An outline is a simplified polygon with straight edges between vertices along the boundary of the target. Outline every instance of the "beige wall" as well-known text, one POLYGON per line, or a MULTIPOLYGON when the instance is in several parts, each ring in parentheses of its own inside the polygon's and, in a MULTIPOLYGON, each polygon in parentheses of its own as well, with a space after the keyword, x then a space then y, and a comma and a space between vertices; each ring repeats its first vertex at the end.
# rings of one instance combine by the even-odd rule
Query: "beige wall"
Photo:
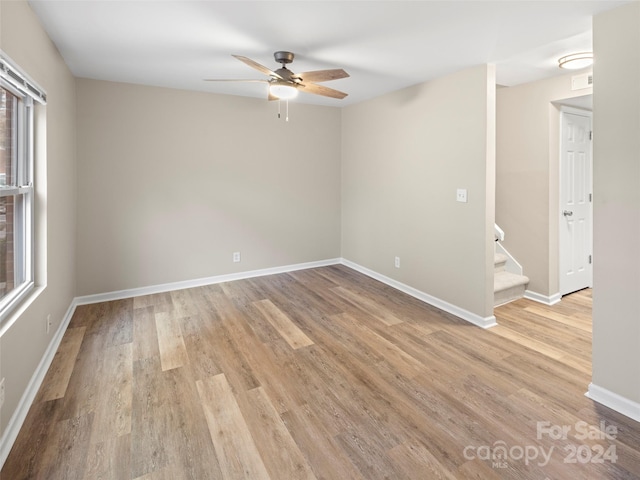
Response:
POLYGON ((484 318, 492 316, 493 283, 494 145, 495 76, 493 66, 481 66, 396 92, 343 109, 342 162, 342 256, 349 260, 484 318), (456 203, 456 188, 468 189, 468 203, 456 203), (394 256, 401 258, 401 269, 394 268, 394 256))
POLYGON ((592 88, 571 91, 571 77, 577 73, 571 73, 518 86, 497 89, 496 223, 505 231, 505 247, 523 267, 524 273, 530 280, 528 290, 549 298, 559 292, 559 154, 560 106, 551 102, 560 102, 564 99, 591 94, 592 88))
POLYGON ((81 79, 77 80, 78 128, 78 295, 87 295, 232 273, 340 257, 340 149, 341 127, 340 109, 292 103, 289 122, 277 118, 277 102, 81 79), (242 263, 232 263, 232 252, 241 251, 242 263))
POLYGON ((637 297, 640 290, 640 4, 636 2, 629 5, 597 16, 594 20, 594 55, 597 60, 594 66, 594 184, 594 259, 593 341, 593 384, 635 402, 640 417, 640 304, 637 297))
POLYGON ((75 294, 76 167, 75 152, 75 82, 59 54, 25 1, 1 1, 0 6, 0 48, 45 89, 48 95, 48 104, 37 111, 39 132, 45 136, 40 141, 36 161, 36 193, 37 197, 36 216, 36 279, 40 293, 26 308, 19 318, 1 337, 0 377, 6 378, 6 398, 0 418, 0 433, 4 431, 22 396, 53 335, 63 318, 75 294), (54 323, 50 333, 46 335, 45 318, 49 313, 54 323), (46 133, 41 129, 46 122, 46 133))

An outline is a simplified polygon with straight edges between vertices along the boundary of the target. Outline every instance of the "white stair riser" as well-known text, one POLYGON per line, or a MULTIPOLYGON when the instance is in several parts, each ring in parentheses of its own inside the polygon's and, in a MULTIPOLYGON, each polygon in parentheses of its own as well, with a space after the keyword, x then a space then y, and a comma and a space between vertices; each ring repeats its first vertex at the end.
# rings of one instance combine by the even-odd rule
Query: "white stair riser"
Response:
POLYGON ((520 275, 505 271, 499 271, 494 274, 494 306, 501 305, 523 297, 529 280, 526 276, 520 275))
POLYGON ((494 264, 494 273, 498 273, 502 271, 505 271, 505 268, 506 262, 500 262, 494 264))
POLYGON ((494 306, 502 305, 518 299, 524 297, 525 291, 526 290, 525 285, 519 285, 504 290, 498 291, 494 293, 494 306))

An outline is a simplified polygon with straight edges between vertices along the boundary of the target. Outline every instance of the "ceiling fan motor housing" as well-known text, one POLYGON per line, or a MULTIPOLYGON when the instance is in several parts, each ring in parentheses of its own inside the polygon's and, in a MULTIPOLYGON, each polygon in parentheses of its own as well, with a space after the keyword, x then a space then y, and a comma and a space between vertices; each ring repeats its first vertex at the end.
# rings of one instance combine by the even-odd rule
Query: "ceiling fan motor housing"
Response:
POLYGON ((284 81, 292 83, 300 83, 301 79, 296 76, 293 72, 289 70, 285 67, 278 69, 273 73, 275 73, 281 77, 284 81))

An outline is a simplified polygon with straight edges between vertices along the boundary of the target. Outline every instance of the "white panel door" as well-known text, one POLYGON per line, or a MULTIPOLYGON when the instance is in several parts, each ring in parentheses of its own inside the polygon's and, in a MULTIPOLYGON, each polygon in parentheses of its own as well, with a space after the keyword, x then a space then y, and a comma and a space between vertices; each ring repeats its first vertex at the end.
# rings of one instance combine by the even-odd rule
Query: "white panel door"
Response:
POLYGON ((589 111, 582 114, 563 111, 562 116, 560 191, 560 293, 564 295, 588 287, 592 286, 592 196, 591 117, 589 111))

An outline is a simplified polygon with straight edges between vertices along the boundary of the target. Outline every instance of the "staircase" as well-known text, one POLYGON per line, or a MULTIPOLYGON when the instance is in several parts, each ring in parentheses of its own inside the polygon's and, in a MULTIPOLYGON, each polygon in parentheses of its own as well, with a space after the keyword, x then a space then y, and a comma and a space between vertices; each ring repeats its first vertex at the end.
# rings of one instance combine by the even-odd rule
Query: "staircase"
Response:
POLYGON ((505 268, 508 258, 507 256, 501 253, 495 253, 494 258, 494 306, 498 306, 518 299, 523 297, 525 292, 526 286, 529 282, 529 278, 523 275, 506 271, 505 268))
POLYGON ((494 226, 495 249, 494 258, 494 307, 505 304, 523 297, 529 280, 530 279, 522 274, 522 267, 504 248, 500 242, 504 241, 505 235, 504 231, 496 224, 494 226))

